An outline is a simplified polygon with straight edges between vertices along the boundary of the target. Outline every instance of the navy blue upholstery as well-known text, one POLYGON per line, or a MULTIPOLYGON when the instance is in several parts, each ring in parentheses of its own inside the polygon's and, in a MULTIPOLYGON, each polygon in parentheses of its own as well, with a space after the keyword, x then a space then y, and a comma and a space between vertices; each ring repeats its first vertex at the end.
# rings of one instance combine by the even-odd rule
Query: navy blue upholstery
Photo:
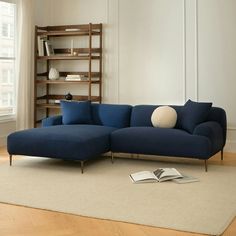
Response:
MULTIPOLYGON (((159 105, 138 105, 133 107, 131 115, 131 121, 130 126, 144 126, 153 127, 152 123, 151 122, 151 116, 153 112, 159 105)), ((170 106, 175 109, 177 113, 177 117, 181 116, 180 115, 181 110, 182 106, 170 106)), ((178 118, 177 121, 176 127, 178 127, 178 118)))
MULTIPOLYGON (((211 108, 205 122, 195 125, 192 135, 181 128, 181 120, 178 119, 175 128, 171 129, 157 128, 152 127, 151 118, 153 110, 159 106, 155 105, 139 105, 133 107, 129 105, 95 104, 91 104, 91 120, 92 124, 74 125, 62 125, 62 116, 55 116, 44 119, 42 123, 43 128, 32 129, 16 132, 9 135, 7 144, 9 154, 48 157, 65 159, 84 160, 90 159, 108 151, 157 155, 190 157, 201 159, 207 159, 222 149, 225 146, 227 125, 226 120, 226 114, 223 109, 215 107, 211 108)), ((171 106, 176 110, 179 119, 181 114, 183 106, 171 106)))
POLYGON ((111 137, 111 150, 114 152, 135 153, 142 154, 148 154, 157 155, 172 156, 191 157, 195 157, 204 159, 208 159, 211 152, 211 144, 210 139, 204 136, 192 135, 187 132, 183 130, 175 129, 160 128, 144 127, 130 127, 128 128, 120 129, 112 132, 111 137))
POLYGON ((16 132, 8 136, 7 144, 9 154, 35 156, 57 158, 63 159, 80 160, 86 160, 98 156, 102 153, 106 152, 110 150, 110 133, 116 129, 114 128, 102 126, 88 125, 62 125, 60 126, 53 126, 49 127, 32 129, 16 132))
POLYGON ((127 105, 123 105, 103 104, 92 104, 92 110, 93 124, 107 126, 118 128, 122 128, 127 127, 130 125, 130 118, 132 107, 133 106, 127 105))
POLYGON ((65 101, 61 100, 60 105, 62 109, 62 122, 64 125, 75 124, 90 124, 92 123, 91 110, 91 102, 89 101, 84 101, 80 102, 74 101, 65 101))
POLYGON ((223 130, 219 123, 218 123, 214 121, 210 121, 202 123, 195 127, 193 134, 196 135, 208 137, 211 143, 211 152, 209 153, 209 157, 221 150, 224 145, 224 137, 223 130))
POLYGON ((193 133, 195 127, 199 124, 206 121, 207 118, 209 113, 212 106, 212 103, 194 102, 190 100, 188 100, 182 108, 178 118, 179 122, 179 128, 183 129, 189 132, 189 133, 193 133))
MULTIPOLYGON (((92 124, 96 125, 100 125, 118 128, 122 128, 127 127, 130 125, 130 119, 132 108, 132 106, 128 105, 105 104, 91 104, 92 122, 92 124)), ((62 116, 54 116, 43 119, 42 124, 43 128, 44 127, 55 125, 59 125, 62 124, 62 116)))
POLYGON ((207 121, 214 121, 220 124, 222 128, 223 134, 223 146, 225 145, 226 139, 227 126, 227 122, 226 113, 224 109, 217 107, 212 107, 209 114, 207 118, 207 121))
POLYGON ((62 123, 62 116, 60 115, 56 116, 53 116, 46 118, 42 120, 42 127, 45 127, 57 125, 61 125, 62 123))

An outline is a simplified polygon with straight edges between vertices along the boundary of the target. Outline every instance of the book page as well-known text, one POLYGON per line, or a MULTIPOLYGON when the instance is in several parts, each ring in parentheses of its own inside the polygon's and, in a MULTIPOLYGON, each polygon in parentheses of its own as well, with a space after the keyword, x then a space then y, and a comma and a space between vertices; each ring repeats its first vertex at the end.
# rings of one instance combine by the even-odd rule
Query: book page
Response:
POLYGON ((163 170, 161 174, 159 174, 159 176, 158 181, 161 182, 174 179, 179 178, 183 177, 182 176, 175 168, 162 168, 162 170, 163 170))
POLYGON ((157 178, 154 174, 153 172, 149 171, 142 171, 140 172, 134 173, 130 175, 133 180, 133 181, 138 182, 138 181, 153 180, 157 180, 157 178))
POLYGON ((194 182, 198 182, 200 180, 198 178, 191 176, 189 176, 183 175, 183 178, 175 179, 173 181, 180 184, 190 183, 194 182))
POLYGON ((182 175, 174 168, 163 168, 164 172, 162 174, 161 172, 160 179, 164 177, 171 176, 177 176, 182 177, 182 175))

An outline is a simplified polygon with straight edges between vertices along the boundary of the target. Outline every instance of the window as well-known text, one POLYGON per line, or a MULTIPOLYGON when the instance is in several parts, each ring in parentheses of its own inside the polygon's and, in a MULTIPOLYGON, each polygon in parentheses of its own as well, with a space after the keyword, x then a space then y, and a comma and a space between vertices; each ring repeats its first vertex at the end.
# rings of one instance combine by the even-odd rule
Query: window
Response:
POLYGON ((5 117, 9 117, 15 115, 15 21, 16 7, 14 3, 5 2, 0 0, 0 119, 5 117))
POLYGON ((14 34, 14 28, 13 24, 9 23, 7 23, 3 22, 2 25, 2 37, 13 38, 14 34))
POLYGON ((13 71, 10 65, 9 68, 3 68, 2 71, 1 84, 4 85, 12 85, 13 83, 13 71))

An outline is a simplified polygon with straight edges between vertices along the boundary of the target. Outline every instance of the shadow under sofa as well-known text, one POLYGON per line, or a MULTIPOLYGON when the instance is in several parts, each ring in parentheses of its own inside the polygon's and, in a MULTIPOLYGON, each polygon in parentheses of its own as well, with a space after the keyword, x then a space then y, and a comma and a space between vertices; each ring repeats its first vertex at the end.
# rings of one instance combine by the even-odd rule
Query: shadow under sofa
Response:
MULTIPOLYGON (((221 159, 223 159, 223 150, 226 139, 226 116, 225 112, 222 108, 212 107, 205 122, 196 125, 193 132, 190 133, 180 128, 178 122, 174 128, 156 128, 152 127, 151 118, 152 113, 159 105, 138 105, 136 106, 112 104, 91 104, 91 112, 92 120, 91 124, 83 124, 63 125, 62 116, 55 116, 44 119, 41 128, 37 128, 14 132, 8 136, 7 144, 8 152, 10 156, 10 165, 12 165, 12 155, 19 155, 36 156, 80 161, 82 174, 85 161, 95 158, 106 152, 111 151, 112 163, 114 157, 114 153, 125 153, 142 154, 193 158, 203 160, 207 172, 207 160, 221 150, 221 159)), ((183 106, 170 106, 175 109, 179 117, 183 106)))

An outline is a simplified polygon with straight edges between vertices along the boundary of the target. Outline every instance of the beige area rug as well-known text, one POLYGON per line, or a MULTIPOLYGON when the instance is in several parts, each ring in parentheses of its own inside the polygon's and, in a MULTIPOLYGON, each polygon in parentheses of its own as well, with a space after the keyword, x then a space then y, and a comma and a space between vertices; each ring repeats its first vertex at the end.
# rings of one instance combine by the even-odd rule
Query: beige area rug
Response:
POLYGON ((134 223, 192 232, 203 233, 213 235, 218 235, 222 233, 230 223, 234 217, 236 212, 236 168, 213 165, 209 165, 209 173, 204 171, 203 165, 197 165, 151 161, 124 159, 116 159, 114 165, 106 158, 91 162, 85 165, 85 173, 81 175, 79 163, 40 158, 24 158, 13 162, 12 168, 6 163, 0 165, 0 202, 51 210, 79 215, 134 223), (146 170, 153 170, 160 167, 175 167, 182 173, 194 176, 200 179, 200 182, 188 184, 179 184, 172 182, 137 184, 133 184, 129 178, 129 174, 137 171, 146 170))

